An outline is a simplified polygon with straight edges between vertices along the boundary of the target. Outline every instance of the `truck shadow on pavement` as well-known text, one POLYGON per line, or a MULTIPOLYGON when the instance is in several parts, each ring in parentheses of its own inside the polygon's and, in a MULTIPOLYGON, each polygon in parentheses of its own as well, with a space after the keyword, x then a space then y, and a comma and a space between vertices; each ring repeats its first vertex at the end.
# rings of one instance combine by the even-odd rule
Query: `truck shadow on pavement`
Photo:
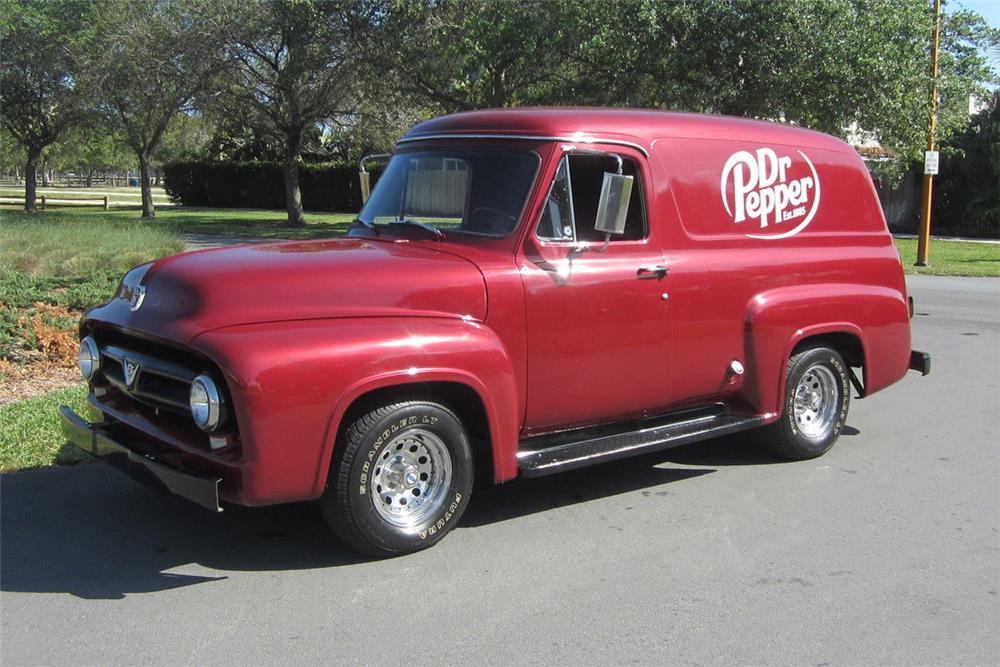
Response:
MULTIPOLYGON (((743 432, 733 435, 535 479, 517 479, 499 486, 481 480, 474 492, 472 504, 460 522, 460 526, 480 526, 516 518, 556 508, 681 481, 712 473, 719 467, 788 463, 755 443, 743 432)), ((847 437, 859 434, 858 430, 847 425, 842 434, 847 437)))
MULTIPOLYGON (((297 570, 356 565, 371 561, 344 546, 327 529, 317 505, 312 502, 261 508, 228 507, 222 514, 211 514, 182 500, 144 489, 108 466, 99 464, 5 474, 0 479, 0 522, 4 533, 0 546, 0 590, 10 592, 66 593, 86 599, 123 599, 127 594, 156 592, 227 579, 224 572, 297 570)), ((759 454, 735 436, 537 479, 516 481, 499 486, 480 484, 459 526, 476 527, 630 492, 646 490, 712 473, 717 466, 772 463, 777 460, 759 454)))

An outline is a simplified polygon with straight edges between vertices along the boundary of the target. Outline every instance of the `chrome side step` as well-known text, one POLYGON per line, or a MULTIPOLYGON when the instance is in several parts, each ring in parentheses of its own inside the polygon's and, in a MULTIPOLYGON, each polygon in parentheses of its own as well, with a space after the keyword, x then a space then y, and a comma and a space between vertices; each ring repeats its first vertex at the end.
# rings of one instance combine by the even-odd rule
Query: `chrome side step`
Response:
POLYGON ((521 477, 536 477, 645 453, 652 452, 721 436, 762 425, 761 418, 729 415, 722 403, 710 407, 674 413, 653 419, 540 436, 523 440, 517 456, 521 477))

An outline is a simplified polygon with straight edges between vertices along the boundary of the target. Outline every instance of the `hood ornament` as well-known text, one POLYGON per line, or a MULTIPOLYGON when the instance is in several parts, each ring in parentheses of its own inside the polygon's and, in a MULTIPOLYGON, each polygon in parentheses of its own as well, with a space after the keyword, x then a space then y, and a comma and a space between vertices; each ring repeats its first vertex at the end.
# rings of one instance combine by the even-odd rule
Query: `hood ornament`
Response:
POLYGON ((134 389, 135 382, 140 368, 139 362, 127 358, 123 358, 122 363, 124 378, 126 386, 130 389, 134 389))
POLYGON ((124 290, 124 297, 129 303, 130 311, 134 312, 140 309, 143 303, 146 293, 146 287, 139 285, 135 285, 131 286, 126 286, 124 290))

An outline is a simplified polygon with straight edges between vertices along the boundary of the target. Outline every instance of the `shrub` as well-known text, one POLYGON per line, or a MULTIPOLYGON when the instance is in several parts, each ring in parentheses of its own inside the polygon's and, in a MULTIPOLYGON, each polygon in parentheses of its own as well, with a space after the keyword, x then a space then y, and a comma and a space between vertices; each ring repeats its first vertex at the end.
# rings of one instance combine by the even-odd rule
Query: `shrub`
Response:
MULTIPOLYGON (((168 164, 164 167, 165 189, 172 199, 187 206, 238 208, 282 209, 286 207, 283 170, 280 162, 180 162, 168 164)), ((304 163, 299 170, 303 207, 308 211, 358 211, 362 205, 357 166, 332 163, 304 163)), ((372 170, 373 185, 380 171, 372 170)))
POLYGON ((942 156, 941 173, 936 179, 933 203, 935 231, 946 231, 961 235, 1000 238, 1000 90, 993 95, 985 109, 971 118, 964 132, 951 138, 943 148, 950 149, 952 155, 942 156))

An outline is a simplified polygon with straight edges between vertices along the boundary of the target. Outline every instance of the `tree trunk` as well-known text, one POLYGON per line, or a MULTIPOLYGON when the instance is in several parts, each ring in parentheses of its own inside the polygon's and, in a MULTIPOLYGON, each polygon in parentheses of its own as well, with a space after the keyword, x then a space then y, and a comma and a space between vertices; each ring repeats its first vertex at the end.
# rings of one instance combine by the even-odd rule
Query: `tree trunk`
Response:
POLYGON ((28 147, 25 171, 25 200, 24 211, 27 213, 36 213, 37 171, 41 150, 28 147))
POLYGON ((155 218, 155 211, 150 184, 151 170, 149 155, 141 152, 138 154, 140 166, 140 184, 142 200, 142 218, 155 218))
POLYGON ((290 226, 305 226, 299 180, 299 172, 297 156, 285 158, 284 167, 284 175, 286 198, 286 203, 288 222, 290 226))
POLYGON ((51 172, 47 160, 42 163, 42 187, 49 187, 51 184, 50 176, 51 172))
POLYGON ((86 188, 93 188, 93 183, 94 169, 89 167, 86 179, 86 188))

